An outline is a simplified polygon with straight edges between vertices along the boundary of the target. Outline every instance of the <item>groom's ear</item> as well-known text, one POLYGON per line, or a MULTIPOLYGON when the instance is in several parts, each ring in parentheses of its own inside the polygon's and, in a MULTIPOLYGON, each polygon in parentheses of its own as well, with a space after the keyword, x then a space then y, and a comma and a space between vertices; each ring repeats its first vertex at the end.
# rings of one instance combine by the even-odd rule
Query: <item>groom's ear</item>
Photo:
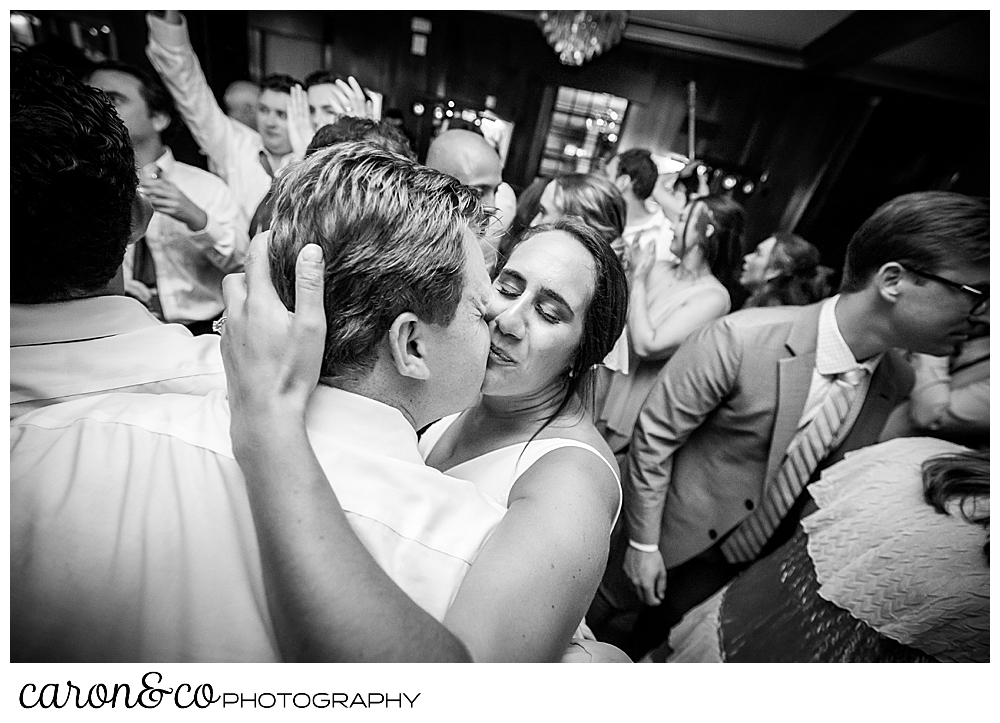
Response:
POLYGON ((428 337, 426 325, 412 312, 405 312, 396 317, 387 333, 390 355, 398 373, 402 376, 420 380, 430 379, 430 370, 426 362, 428 337))

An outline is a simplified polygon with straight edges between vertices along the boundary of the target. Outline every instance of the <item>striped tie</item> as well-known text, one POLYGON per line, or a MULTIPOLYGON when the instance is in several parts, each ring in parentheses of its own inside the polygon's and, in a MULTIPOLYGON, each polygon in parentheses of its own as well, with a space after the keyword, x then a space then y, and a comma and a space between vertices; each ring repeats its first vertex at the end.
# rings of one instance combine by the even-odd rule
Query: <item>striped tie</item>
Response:
POLYGON ((826 399, 812 421, 794 438, 772 483, 765 492, 764 499, 757 509, 737 527, 721 546, 721 551, 730 563, 748 562, 755 559, 803 490, 817 467, 830 451, 839 430, 850 410, 859 385, 867 371, 863 368, 856 368, 837 376, 826 399))

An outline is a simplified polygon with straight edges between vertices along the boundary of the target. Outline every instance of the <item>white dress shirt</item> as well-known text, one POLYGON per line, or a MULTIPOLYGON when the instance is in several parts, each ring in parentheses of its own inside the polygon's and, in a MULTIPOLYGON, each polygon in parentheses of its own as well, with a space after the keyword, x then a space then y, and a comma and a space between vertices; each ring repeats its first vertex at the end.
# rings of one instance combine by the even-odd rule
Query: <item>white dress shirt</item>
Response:
MULTIPOLYGON (((164 153, 155 163, 159 177, 172 183, 206 213, 208 221, 204 228, 193 233, 184 223, 162 212, 154 212, 146 231, 145 239, 155 265, 157 290, 165 321, 187 323, 211 319, 219 315, 225 308, 222 292, 222 280, 226 274, 241 271, 249 245, 248 221, 227 185, 218 177, 198 168, 176 161, 167 148, 164 153)), ((124 262, 125 278, 132 278, 135 246, 129 245, 124 262)))
MULTIPOLYGON (((214 393, 202 398, 182 395, 106 395, 54 406, 18 418, 11 426, 11 522, 12 658, 72 661, 269 661, 279 657, 263 588, 261 564, 243 477, 232 455, 229 435, 230 413, 223 394, 214 393)), ((310 440, 356 534, 385 571, 409 596, 441 621, 478 552, 503 516, 467 482, 449 477, 422 464, 415 432, 397 409, 342 391, 320 386, 311 400, 306 421, 310 440)))
MULTIPOLYGON (((260 134, 226 115, 219 106, 190 43, 186 21, 183 17, 180 25, 171 24, 151 14, 146 15, 150 39, 146 49, 147 55, 171 93, 179 111, 195 140, 208 157, 214 169, 230 187, 242 209, 248 224, 261 200, 271 186, 271 177, 261 165, 261 153, 266 153, 260 134)), ((266 154, 274 174, 293 159, 291 153, 279 159, 266 154)))
POLYGON ((181 325, 160 323, 138 301, 122 296, 102 296, 63 302, 27 305, 11 304, 10 312, 10 418, 44 406, 85 396, 113 392, 174 393, 204 395, 211 391, 227 389, 217 335, 204 335, 195 337, 181 325))

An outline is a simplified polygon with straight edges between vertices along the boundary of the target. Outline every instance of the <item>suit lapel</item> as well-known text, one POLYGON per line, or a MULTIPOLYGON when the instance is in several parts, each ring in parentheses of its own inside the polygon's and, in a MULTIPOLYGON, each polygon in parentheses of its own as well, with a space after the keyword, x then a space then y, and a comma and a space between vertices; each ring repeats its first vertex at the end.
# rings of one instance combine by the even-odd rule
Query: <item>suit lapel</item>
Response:
POLYGON ((764 490, 775 475, 796 432, 798 423, 807 400, 815 363, 819 311, 822 303, 804 307, 790 332, 785 344, 790 356, 778 361, 778 380, 776 417, 769 450, 767 468, 763 486, 764 490))
POLYGON ((891 411, 901 400, 904 394, 897 365, 898 361, 893 352, 889 350, 875 369, 867 394, 853 426, 839 446, 833 450, 824 462, 824 467, 841 460, 847 452, 875 443, 891 411))

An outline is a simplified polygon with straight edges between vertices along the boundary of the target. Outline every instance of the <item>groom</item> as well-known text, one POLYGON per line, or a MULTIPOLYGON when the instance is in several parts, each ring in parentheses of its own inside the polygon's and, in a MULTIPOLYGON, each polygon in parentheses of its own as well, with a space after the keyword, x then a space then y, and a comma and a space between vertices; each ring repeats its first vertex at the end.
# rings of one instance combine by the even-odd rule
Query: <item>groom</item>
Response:
MULTIPOLYGON (((315 318, 325 304, 327 332, 320 386, 311 392, 305 425, 312 445, 346 515, 342 528, 317 530, 317 543, 335 542, 324 581, 338 596, 328 648, 286 633, 285 620, 270 613, 278 602, 265 591, 261 555, 276 554, 250 510, 247 482, 233 456, 229 433, 232 420, 225 396, 114 394, 57 405, 20 417, 11 427, 11 659, 17 661, 272 661, 318 657, 337 660, 469 660, 468 649, 440 624, 471 564, 502 516, 469 484, 425 467, 416 449, 416 428, 471 405, 479 394, 488 352, 491 287, 476 239, 486 217, 476 193, 451 178, 361 141, 321 151, 292 168, 281 181, 270 252, 279 294, 296 298, 294 320, 315 318)), ((260 303, 264 270, 260 236, 247 260, 248 305, 260 303)), ((290 499, 304 480, 285 468, 290 499)), ((287 524, 309 525, 308 510, 287 524)))

